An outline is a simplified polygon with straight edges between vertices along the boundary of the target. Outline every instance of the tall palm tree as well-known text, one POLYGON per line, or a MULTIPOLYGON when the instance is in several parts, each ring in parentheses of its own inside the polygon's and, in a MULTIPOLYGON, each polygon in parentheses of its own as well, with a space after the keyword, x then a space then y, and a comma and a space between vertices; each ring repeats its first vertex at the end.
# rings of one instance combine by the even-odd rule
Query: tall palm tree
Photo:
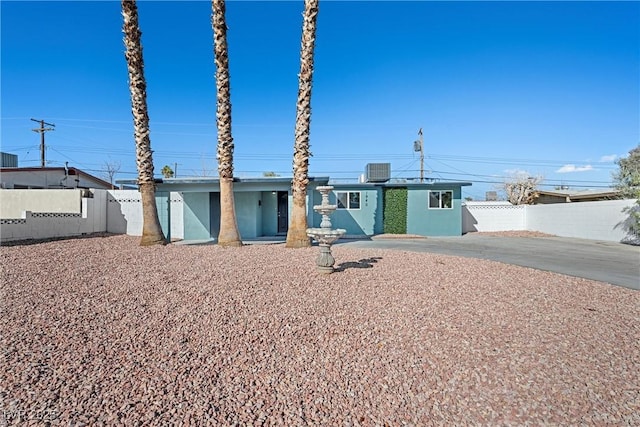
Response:
POLYGON ((126 48, 125 55, 128 67, 130 95, 134 127, 134 135, 136 147, 136 159, 138 174, 138 183, 142 199, 143 221, 142 237, 140 244, 144 246, 167 243, 160 224, 155 199, 155 192, 154 169, 149 133, 149 121, 146 96, 146 83, 144 75, 144 68, 141 39, 141 33, 139 27, 137 6, 135 0, 121 0, 122 7, 124 42, 126 48))
POLYGON ((310 238, 306 235, 307 221, 307 215, 306 198, 307 194, 309 157, 311 156, 309 138, 310 140, 311 99, 315 41, 317 16, 319 8, 319 0, 305 0, 305 7, 303 17, 303 23, 300 60, 299 86, 297 103, 293 165, 292 196, 293 201, 291 221, 287 234, 286 247, 292 248, 307 247, 311 245, 310 238))
POLYGON ((227 38, 227 28, 225 18, 225 0, 212 0, 212 24, 214 36, 214 57, 216 69, 217 107, 216 117, 218 138, 217 149, 218 168, 220 184, 220 229, 218 239, 218 244, 224 246, 242 246, 235 210, 233 186, 233 153, 234 147, 231 129, 231 108, 229 66, 227 38))

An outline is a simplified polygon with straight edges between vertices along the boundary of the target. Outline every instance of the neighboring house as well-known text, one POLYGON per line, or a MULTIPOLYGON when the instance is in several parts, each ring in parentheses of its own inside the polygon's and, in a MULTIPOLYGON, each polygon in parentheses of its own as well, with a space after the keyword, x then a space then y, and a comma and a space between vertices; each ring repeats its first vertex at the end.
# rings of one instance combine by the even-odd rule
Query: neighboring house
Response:
POLYGON ((77 188, 84 189, 112 189, 112 184, 74 167, 47 167, 43 168, 35 167, 4 167, 0 169, 0 188, 7 189, 73 189, 77 188))
POLYGON ((548 204, 559 203, 580 202, 591 201, 614 200, 622 199, 618 191, 619 190, 604 188, 606 189, 588 190, 559 190, 549 191, 537 190, 534 194, 534 204, 548 204))

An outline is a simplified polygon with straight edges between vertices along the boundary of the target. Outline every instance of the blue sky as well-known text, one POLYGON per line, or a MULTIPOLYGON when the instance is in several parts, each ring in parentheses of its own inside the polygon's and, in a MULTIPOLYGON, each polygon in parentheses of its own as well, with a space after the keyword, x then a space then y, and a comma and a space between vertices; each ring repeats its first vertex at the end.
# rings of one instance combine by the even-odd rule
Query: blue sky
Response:
MULTIPOLYGON (((465 195, 478 199, 517 171, 545 178, 545 189, 564 184, 576 189, 609 186, 615 159, 640 144, 640 2, 442 2, 320 1, 312 109, 310 174, 355 181, 369 163, 390 162, 393 178, 419 177, 420 155, 412 150, 419 127, 425 130, 425 176, 439 180, 472 181, 474 186, 464 188, 465 195)), ((119 2, 1 1, 1 150, 19 155, 19 166, 39 166, 38 135, 31 117, 56 124, 55 131, 46 133, 48 166, 62 166, 65 162, 100 176, 106 162, 121 162, 117 179, 134 179, 135 171, 133 133, 119 2)), ((154 159, 157 174, 164 164, 177 165, 178 176, 216 176, 215 87, 209 2, 141 1, 139 5, 154 159)), ((290 177, 299 63, 302 1, 271 2, 230 1, 227 8, 235 149, 235 176, 258 177, 268 170, 290 177)))

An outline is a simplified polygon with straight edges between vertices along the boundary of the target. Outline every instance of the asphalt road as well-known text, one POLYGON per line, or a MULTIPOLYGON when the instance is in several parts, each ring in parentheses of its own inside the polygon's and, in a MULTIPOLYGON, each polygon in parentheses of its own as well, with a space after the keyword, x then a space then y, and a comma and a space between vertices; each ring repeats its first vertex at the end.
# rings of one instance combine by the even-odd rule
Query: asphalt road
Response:
POLYGON ((640 291, 640 247, 613 242, 557 237, 501 237, 478 234, 468 234, 460 237, 438 237, 402 239, 340 240, 336 244, 352 247, 359 247, 401 250, 416 252, 427 252, 491 260, 605 282, 640 291))

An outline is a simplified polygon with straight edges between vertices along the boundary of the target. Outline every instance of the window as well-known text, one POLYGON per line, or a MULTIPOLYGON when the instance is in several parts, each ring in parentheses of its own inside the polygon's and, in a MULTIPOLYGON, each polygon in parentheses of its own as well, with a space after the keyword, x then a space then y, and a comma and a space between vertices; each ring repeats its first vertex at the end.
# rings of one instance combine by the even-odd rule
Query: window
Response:
POLYGON ((336 192, 337 206, 338 209, 349 209, 353 210, 356 209, 360 209, 360 200, 361 192, 336 192))
POLYGON ((453 209, 453 191, 429 191, 429 200, 428 205, 429 209, 453 209))

